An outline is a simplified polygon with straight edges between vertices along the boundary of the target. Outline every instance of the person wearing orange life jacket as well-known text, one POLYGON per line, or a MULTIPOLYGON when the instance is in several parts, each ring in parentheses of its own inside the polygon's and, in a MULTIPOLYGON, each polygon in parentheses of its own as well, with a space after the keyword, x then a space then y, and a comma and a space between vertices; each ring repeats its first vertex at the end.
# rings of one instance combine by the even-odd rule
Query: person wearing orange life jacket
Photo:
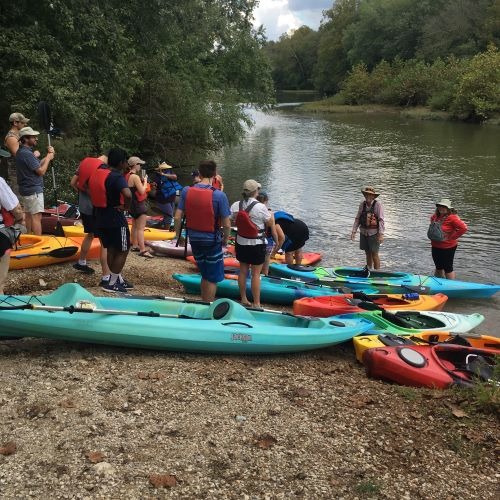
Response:
POLYGON ((10 258, 10 250, 14 245, 20 234, 26 232, 24 213, 17 197, 2 177, 0 177, 0 294, 4 295, 4 284, 6 280, 9 268, 10 258))
POLYGON ((360 203, 351 234, 351 240, 354 241, 357 230, 360 229, 360 249, 365 251, 366 259, 367 268, 380 269, 380 260, 379 253, 380 245, 384 239, 385 226, 383 206, 380 201, 375 199, 380 195, 373 187, 369 186, 361 190, 365 199, 360 203))
POLYGON ((174 219, 175 229, 177 238, 181 237, 182 223, 183 217, 185 217, 187 236, 190 240, 192 251, 202 277, 201 284, 201 296, 204 301, 214 301, 217 283, 224 280, 224 267, 222 246, 227 244, 230 232, 230 211, 227 196, 222 191, 215 189, 212 185, 213 178, 216 174, 216 163, 211 160, 204 160, 199 163, 200 182, 192 186, 183 187, 174 219), (223 234, 220 229, 222 224, 223 234))
POLYGON ((130 233, 124 211, 129 209, 132 198, 132 194, 125 179, 124 174, 128 166, 126 151, 114 147, 108 154, 108 165, 102 165, 89 177, 88 188, 96 219, 96 232, 102 244, 107 250, 107 261, 110 271, 110 280, 102 285, 102 290, 109 292, 125 292, 134 286, 124 279, 121 273, 126 261, 130 245, 130 233))
POLYGON ((139 251, 139 256, 147 258, 153 258, 153 256, 146 247, 144 240, 144 232, 146 225, 147 217, 147 204, 146 206, 148 178, 146 173, 142 179, 140 174, 142 166, 146 162, 136 156, 131 156, 128 161, 128 172, 125 176, 132 194, 132 199, 129 212, 132 217, 131 240, 131 251, 139 251))
MULTIPOLYGON (((107 163, 107 158, 104 154, 96 158, 94 157, 86 157, 81 161, 77 170, 70 182, 71 187, 78 191, 78 202, 80 215, 83 225, 85 236, 82 242, 80 254, 78 262, 73 265, 75 269, 86 274, 94 274, 94 269, 87 264, 87 256, 96 232, 94 209, 88 191, 88 183, 90 178, 100 166, 107 163)), ((100 261, 102 272, 102 276, 100 286, 109 280, 110 272, 107 262, 107 251, 101 244, 100 255, 100 261)))
POLYGON ((259 202, 256 198, 261 185, 253 179, 247 179, 243 185, 242 200, 234 202, 231 206, 231 221, 237 226, 236 246, 235 244, 236 257, 240 264, 240 271, 238 277, 238 282, 241 299, 241 303, 246 306, 250 305, 247 296, 247 280, 248 274, 251 270, 251 289, 254 307, 260 307, 260 273, 265 262, 267 241, 266 236, 266 228, 270 229, 274 240, 278 241, 276 230, 273 217, 264 203, 259 202))
POLYGON ((431 224, 428 232, 428 236, 431 240, 432 250, 432 256, 435 266, 435 276, 442 277, 449 279, 455 279, 456 275, 453 266, 455 253, 458 245, 458 239, 469 230, 466 225, 458 216, 449 199, 443 199, 437 203, 435 212, 431 217, 431 224))

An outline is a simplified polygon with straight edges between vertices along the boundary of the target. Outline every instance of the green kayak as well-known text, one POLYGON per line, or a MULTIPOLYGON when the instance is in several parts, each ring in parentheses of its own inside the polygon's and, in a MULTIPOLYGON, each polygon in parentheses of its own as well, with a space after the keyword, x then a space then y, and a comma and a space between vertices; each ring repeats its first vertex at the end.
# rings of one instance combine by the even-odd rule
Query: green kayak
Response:
POLYGON ((77 284, 71 283, 62 286, 52 293, 44 296, 0 296, 0 336, 27 336, 151 349, 160 349, 180 351, 233 353, 273 353, 302 351, 327 347, 345 341, 370 329, 374 324, 363 318, 353 318, 342 321, 330 318, 321 319, 295 316, 288 313, 248 309, 229 299, 220 299, 210 304, 181 299, 163 300, 128 296, 97 297, 77 284))

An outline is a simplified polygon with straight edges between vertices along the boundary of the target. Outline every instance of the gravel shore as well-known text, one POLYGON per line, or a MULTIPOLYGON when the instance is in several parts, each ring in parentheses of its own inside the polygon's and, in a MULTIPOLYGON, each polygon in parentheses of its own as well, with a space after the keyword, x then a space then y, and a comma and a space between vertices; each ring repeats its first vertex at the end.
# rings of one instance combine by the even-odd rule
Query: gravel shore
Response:
MULTIPOLYGON (((372 498, 492 499, 499 497, 499 415, 481 412, 460 392, 409 389, 367 379, 362 366, 356 363, 351 344, 303 354, 264 356, 197 355, 136 350, 36 339, 0 341, 1 378, 0 393, 0 498, 27 498, 130 499, 149 498, 372 498)), ((185 261, 163 258, 148 260, 131 253, 123 275, 135 285, 134 294, 183 296, 183 288, 170 278, 171 272, 190 272, 194 269, 185 261)), ((10 273, 6 293, 45 293, 65 282, 77 281, 99 296, 98 275, 85 277, 68 264, 10 273)))

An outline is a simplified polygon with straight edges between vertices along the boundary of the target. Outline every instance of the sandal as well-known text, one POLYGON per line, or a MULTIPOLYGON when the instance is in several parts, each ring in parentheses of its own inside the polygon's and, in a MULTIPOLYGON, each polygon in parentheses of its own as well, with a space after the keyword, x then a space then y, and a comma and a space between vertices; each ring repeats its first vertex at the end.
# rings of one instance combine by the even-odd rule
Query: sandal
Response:
POLYGON ((132 246, 130 250, 132 252, 140 252, 140 251, 139 247, 136 247, 132 246))
POLYGON ((153 259, 155 257, 147 250, 143 252, 139 252, 138 256, 144 257, 149 259, 153 259))

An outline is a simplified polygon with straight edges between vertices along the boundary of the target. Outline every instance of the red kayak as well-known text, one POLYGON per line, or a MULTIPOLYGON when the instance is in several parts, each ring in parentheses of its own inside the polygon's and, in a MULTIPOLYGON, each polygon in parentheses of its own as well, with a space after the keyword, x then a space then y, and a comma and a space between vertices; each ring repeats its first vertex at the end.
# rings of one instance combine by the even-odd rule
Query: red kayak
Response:
POLYGON ((355 293, 332 296, 316 297, 307 297, 294 301, 293 308, 294 314, 299 315, 322 317, 327 317, 342 314, 362 312, 368 310, 386 309, 387 310, 409 310, 420 311, 441 310, 449 297, 443 294, 427 295, 420 295, 416 293, 408 294, 368 294, 356 292, 355 293))
POLYGON ((495 355, 498 351, 487 349, 480 349, 458 345, 444 344, 434 345, 396 346, 387 346, 365 350, 363 361, 368 376, 407 386, 445 389, 457 385, 470 387, 478 381, 492 381, 495 364, 495 355))

